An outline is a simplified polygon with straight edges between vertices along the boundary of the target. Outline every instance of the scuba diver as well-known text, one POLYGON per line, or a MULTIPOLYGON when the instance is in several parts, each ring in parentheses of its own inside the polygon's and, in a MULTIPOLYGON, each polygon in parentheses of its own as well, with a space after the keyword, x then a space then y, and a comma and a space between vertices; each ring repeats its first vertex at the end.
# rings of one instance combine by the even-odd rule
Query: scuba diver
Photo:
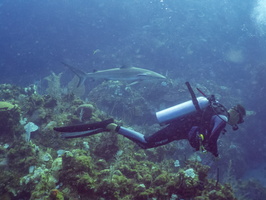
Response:
POLYGON ((192 100, 185 102, 158 112, 156 114, 157 119, 160 124, 165 126, 165 127, 149 136, 144 135, 131 129, 115 124, 113 119, 108 119, 103 121, 90 124, 86 124, 62 127, 55 127, 54 130, 62 133, 62 138, 74 138, 88 136, 103 132, 115 132, 126 137, 134 142, 144 149, 152 148, 164 145, 176 140, 187 139, 192 147, 197 151, 210 152, 216 157, 218 157, 217 141, 221 133, 226 133, 225 127, 227 123, 232 126, 233 130, 237 130, 238 128, 237 124, 240 124, 244 122, 243 118, 246 114, 245 108, 239 104, 235 106, 227 111, 225 107, 217 101, 215 99, 214 95, 208 97, 197 88, 203 95, 203 96, 196 98, 195 94, 188 82, 185 82, 192 97, 192 100))

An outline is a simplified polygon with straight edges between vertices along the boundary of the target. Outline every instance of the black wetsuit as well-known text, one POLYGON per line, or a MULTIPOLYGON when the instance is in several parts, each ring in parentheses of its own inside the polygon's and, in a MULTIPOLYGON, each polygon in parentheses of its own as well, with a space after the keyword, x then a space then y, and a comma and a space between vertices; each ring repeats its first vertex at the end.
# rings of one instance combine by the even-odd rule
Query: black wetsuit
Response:
MULTIPOLYGON (((184 117, 176 119, 167 124, 165 127, 151 135, 147 136, 133 130, 121 126, 117 126, 116 131, 117 133, 122 135, 137 143, 141 147, 145 149, 152 148, 164 145, 169 143, 175 140, 187 139, 192 147, 198 150, 202 147, 206 150, 210 152, 215 156, 218 156, 217 141, 221 133, 224 129, 228 120, 228 114, 226 110, 222 105, 215 101, 211 101, 209 105, 204 109, 193 113, 184 117), (202 140, 201 134, 205 138, 202 140)), ((55 127, 54 130, 57 131, 62 132, 62 137, 67 138, 74 138, 88 136, 92 135, 109 130, 106 128, 108 124, 113 123, 113 119, 109 119, 104 121, 91 124, 87 124, 74 126, 59 127, 55 127)))
POLYGON ((226 125, 227 119, 227 113, 224 109, 221 113, 218 109, 218 111, 209 106, 201 112, 197 112, 193 114, 187 116, 180 119, 175 120, 170 123, 162 129, 149 136, 145 136, 139 133, 123 127, 119 127, 118 133, 124 136, 137 143, 141 147, 145 149, 152 148, 167 144, 175 140, 188 139, 191 145, 195 150, 199 150, 202 144, 206 150, 210 152, 217 157, 218 155, 217 145, 217 141, 221 133, 224 129, 226 125), (203 142, 198 134, 203 134, 204 136, 203 142))

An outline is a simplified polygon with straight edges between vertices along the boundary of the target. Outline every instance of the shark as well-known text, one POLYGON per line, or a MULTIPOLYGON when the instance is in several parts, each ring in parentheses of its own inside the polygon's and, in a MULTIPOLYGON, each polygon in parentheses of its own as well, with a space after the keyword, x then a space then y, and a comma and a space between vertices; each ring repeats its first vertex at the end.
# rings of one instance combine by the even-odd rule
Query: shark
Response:
POLYGON ((112 68, 104 70, 95 71, 97 70, 95 70, 91 73, 87 73, 77 68, 63 62, 61 63, 63 64, 69 68, 72 72, 78 76, 79 80, 77 87, 84 83, 87 78, 97 79, 110 80, 129 81, 131 82, 130 86, 144 80, 165 79, 167 78, 161 74, 158 73, 147 69, 135 67, 128 67, 112 68))

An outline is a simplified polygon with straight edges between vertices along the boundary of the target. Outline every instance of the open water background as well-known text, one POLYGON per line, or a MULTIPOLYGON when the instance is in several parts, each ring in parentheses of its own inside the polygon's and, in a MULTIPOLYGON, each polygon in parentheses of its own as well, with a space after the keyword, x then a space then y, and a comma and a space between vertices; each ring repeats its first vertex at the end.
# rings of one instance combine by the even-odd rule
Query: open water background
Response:
POLYGON ((94 69, 103 69, 126 65, 130 65, 147 68, 164 74, 173 79, 183 78, 204 84, 205 81, 212 81, 219 85, 233 89, 235 97, 246 106, 247 110, 257 112, 248 118, 243 126, 248 134, 238 138, 249 152, 244 159, 250 162, 251 176, 258 176, 265 181, 261 174, 265 174, 265 127, 266 66, 266 1, 262 0, 140 0, 39 0, 0 0, 0 84, 9 83, 24 86, 38 82, 52 72, 58 73, 62 72, 69 73, 59 62, 63 61, 75 65, 88 72, 94 69))

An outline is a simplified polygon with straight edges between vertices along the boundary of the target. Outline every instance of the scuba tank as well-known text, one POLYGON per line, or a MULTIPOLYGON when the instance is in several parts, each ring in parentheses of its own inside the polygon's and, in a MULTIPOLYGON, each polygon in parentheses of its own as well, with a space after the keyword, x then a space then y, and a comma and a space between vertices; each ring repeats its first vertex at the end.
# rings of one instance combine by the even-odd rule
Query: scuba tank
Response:
MULTIPOLYGON (((166 124, 172 121, 173 120, 184 117, 185 116, 194 113, 196 113, 198 110, 195 105, 193 101, 194 100, 190 100, 185 102, 171 107, 160 111, 156 112, 156 116, 158 121, 161 125, 164 124, 166 124)), ((198 103, 198 105, 201 110, 209 106, 210 104, 209 100, 205 97, 200 97, 196 98, 196 100, 198 103)))
POLYGON ((158 121, 161 125, 163 125, 167 124, 172 121, 194 113, 203 113, 201 112, 210 105, 214 112, 218 117, 220 113, 221 114, 228 116, 228 114, 226 108, 217 101, 215 99, 214 94, 209 97, 206 96, 201 90, 197 88, 197 89, 203 96, 196 98, 195 94, 189 82, 185 83, 191 95, 192 99, 183 103, 174 106, 155 113, 158 121))

